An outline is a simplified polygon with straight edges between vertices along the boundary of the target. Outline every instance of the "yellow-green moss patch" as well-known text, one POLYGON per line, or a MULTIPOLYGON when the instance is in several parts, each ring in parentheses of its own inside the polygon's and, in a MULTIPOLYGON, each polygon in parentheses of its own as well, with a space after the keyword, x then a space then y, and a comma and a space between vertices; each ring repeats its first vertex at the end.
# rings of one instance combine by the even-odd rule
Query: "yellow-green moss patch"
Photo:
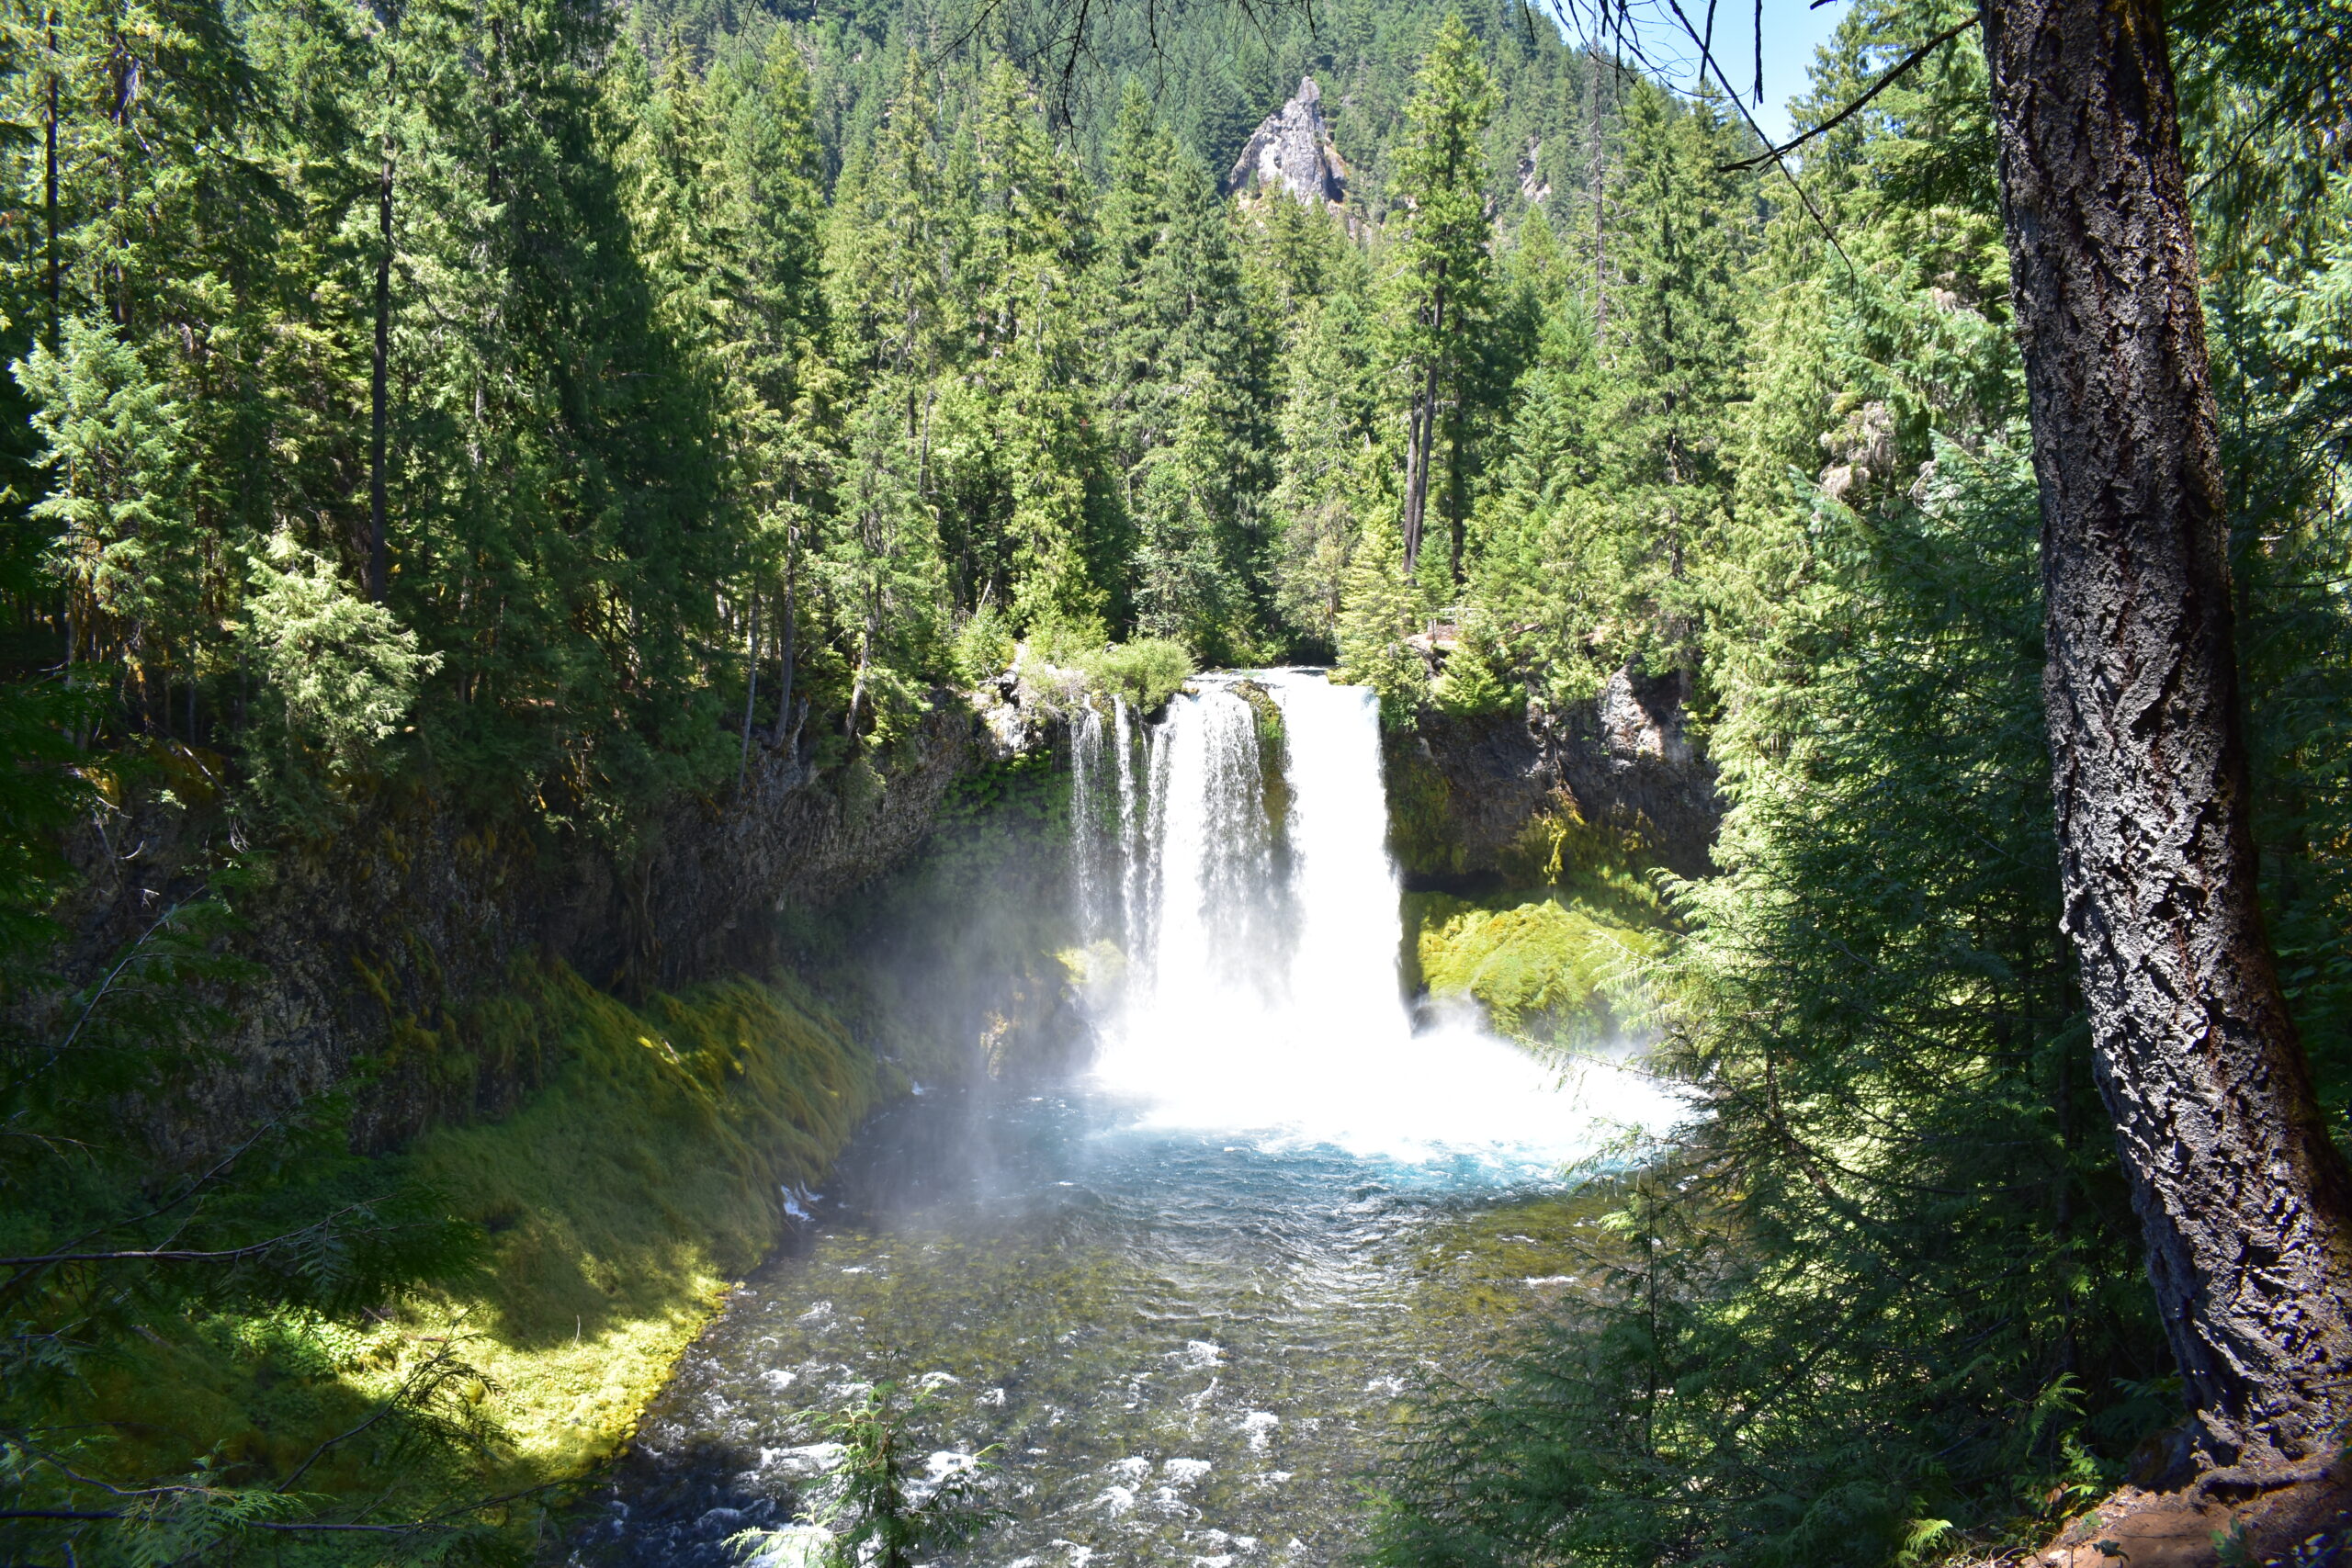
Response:
POLYGON ((1410 894, 1405 902, 1414 979, 1439 998, 1467 997, 1481 1005, 1497 1030, 1546 1044, 1583 1044, 1606 1040, 1623 1022, 1610 998, 1642 958, 1657 953, 1665 937, 1653 927, 1628 921, 1613 911, 1553 892, 1469 901, 1442 894, 1410 894))
POLYGON ((734 1279, 755 1263, 778 1232, 784 1187, 814 1183, 851 1134, 872 1101, 877 1070, 828 1011, 793 981, 733 981, 631 1009, 556 967, 519 976, 522 1008, 500 1021, 558 1033, 565 1059, 553 1081, 512 1116, 494 1124, 439 1129, 422 1137, 408 1155, 415 1173, 445 1194, 455 1212, 492 1231, 493 1265, 477 1290, 412 1305, 404 1314, 420 1333, 480 1334, 468 1356, 492 1385, 486 1406, 527 1469, 546 1477, 571 1473, 614 1450, 734 1279))
MULTIPOLYGON (((735 1279, 753 1266, 779 1234, 784 1189, 815 1182, 854 1133, 888 1074, 797 981, 732 981, 629 1006, 594 990, 560 964, 520 964, 504 991, 410 1043, 482 1061, 556 1063, 548 1080, 503 1120, 435 1130, 377 1163, 382 1189, 413 1178, 488 1233, 485 1263, 469 1280, 335 1321, 307 1311, 226 1314, 135 1338, 88 1368, 89 1412, 113 1459, 145 1474, 200 1471, 232 1484, 272 1484, 298 1474, 305 1495, 373 1499, 373 1517, 411 1519, 487 1496, 523 1494, 510 1507, 467 1518, 488 1528, 526 1529, 548 1496, 532 1489, 577 1478, 616 1450, 735 1279)), ((366 1539, 335 1536, 304 1546, 312 1557, 366 1539)))

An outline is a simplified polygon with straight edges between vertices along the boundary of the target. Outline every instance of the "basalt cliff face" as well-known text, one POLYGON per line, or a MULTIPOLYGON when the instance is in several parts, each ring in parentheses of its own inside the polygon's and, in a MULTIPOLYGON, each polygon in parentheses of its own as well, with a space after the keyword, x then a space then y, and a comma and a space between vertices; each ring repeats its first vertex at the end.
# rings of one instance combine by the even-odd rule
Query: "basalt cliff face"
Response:
POLYGON ((1346 196, 1347 172, 1331 140, 1317 83, 1311 77, 1303 78, 1295 94, 1257 128, 1227 178, 1229 192, 1286 195, 1303 204, 1340 203, 1346 196))
POLYGON ((929 835, 949 787, 998 750, 964 700, 945 693, 923 723, 889 750, 819 773, 795 751, 754 750, 741 789, 674 799, 645 824, 626 860, 537 823, 474 818, 419 783, 387 784, 331 837, 283 844, 230 890, 207 882, 208 837, 226 831, 217 814, 174 794, 126 803, 113 820, 91 824, 70 848, 85 881, 64 912, 73 935, 66 971, 93 976, 169 909, 211 897, 233 917, 215 942, 242 977, 185 981, 185 1006, 211 1008, 219 1024, 205 1031, 209 1066, 153 1114, 163 1141, 192 1157, 232 1132, 338 1089, 354 1091, 353 1140, 364 1149, 393 1147, 433 1123, 504 1114, 544 1081, 558 1063, 485 1052, 464 1021, 468 1008, 500 992, 518 958, 559 959, 595 985, 630 995, 773 967, 777 956, 775 911, 790 903, 819 907, 905 860, 929 835))
POLYGON ((1499 880, 1512 874, 1531 825, 1546 817, 1565 818, 1609 831, 1645 860, 1691 878, 1713 872, 1712 851, 1723 812, 1713 767, 1686 735, 1687 678, 1678 674, 1648 680, 1620 670, 1594 699, 1555 712, 1528 711, 1461 718, 1426 713, 1415 727, 1388 738, 1386 764, 1396 848, 1409 886, 1439 890, 1499 880))

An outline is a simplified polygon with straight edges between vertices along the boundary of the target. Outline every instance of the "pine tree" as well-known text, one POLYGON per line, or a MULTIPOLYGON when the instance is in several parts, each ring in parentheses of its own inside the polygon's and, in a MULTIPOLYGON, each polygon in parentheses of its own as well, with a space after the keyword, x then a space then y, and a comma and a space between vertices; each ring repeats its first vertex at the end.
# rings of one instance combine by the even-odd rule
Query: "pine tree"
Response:
POLYGON ((1280 418, 1279 478, 1270 504, 1283 523, 1274 570, 1279 608, 1286 625, 1312 647, 1337 649, 1351 565, 1365 530, 1374 517, 1393 514, 1397 468, 1393 422, 1385 419, 1386 388, 1377 358, 1379 333, 1364 295, 1370 280, 1358 261, 1352 284, 1337 284, 1285 355, 1284 378, 1290 389, 1280 418))
POLYGON ((1740 186, 1720 167, 1731 160, 1735 145, 1711 102, 1680 105, 1655 87, 1642 86, 1627 97, 1622 212, 1615 233, 1616 262, 1621 273, 1612 329, 1602 353, 1608 373, 1602 449, 1623 529, 1637 536, 1650 664, 1688 667, 1695 657, 1696 593, 1690 588, 1691 550, 1720 508, 1728 478, 1724 455, 1726 405, 1739 386, 1741 310, 1735 273, 1744 238, 1740 186))
MULTIPOLYGON (((1492 93, 1473 37, 1458 13, 1450 13, 1433 40, 1407 111, 1408 131, 1397 153, 1396 193, 1408 210, 1396 273, 1400 338, 1396 352, 1411 380, 1401 538, 1407 576, 1418 574, 1441 427, 1455 450, 1462 442, 1465 368, 1475 339, 1489 308, 1492 279, 1483 139, 1492 109, 1492 93)), ((1464 539, 1458 494, 1453 500, 1451 577, 1459 577, 1464 539)))
POLYGON ((948 305, 952 265, 962 246, 959 217, 949 198, 935 121, 936 111, 912 54, 870 146, 853 146, 837 185, 828 242, 827 275, 831 284, 831 311, 843 364, 855 371, 928 377, 949 353, 948 305))
MULTIPOLYGON (((757 520, 751 542, 753 618, 762 592, 775 584, 777 679, 769 745, 785 746, 799 720, 795 705, 802 628, 804 558, 818 544, 823 502, 838 465, 837 412, 842 380, 831 359, 822 267, 823 184, 807 73, 788 33, 770 37, 764 55, 741 56, 713 72, 713 87, 723 107, 723 186, 741 249, 735 260, 729 322, 729 402, 739 432, 736 467, 757 520)), ((758 650, 754 637, 746 710, 756 694, 758 650)))
POLYGON ((1406 572, 1401 538, 1384 514, 1375 513, 1367 523, 1344 571, 1343 607, 1338 618, 1339 679, 1373 687, 1378 694, 1384 723, 1393 727, 1409 723, 1426 703, 1430 688, 1427 662, 1403 640, 1424 628, 1426 594, 1406 572))
POLYGON ((1084 343, 1080 289, 1091 239, 1084 216, 1083 176, 1069 154, 1048 141, 1035 93, 1009 62, 998 62, 982 78, 968 151, 974 180, 970 247, 962 277, 978 331, 969 349, 995 432, 992 456, 1011 504, 1001 524, 1009 567, 1009 605, 1018 625, 1051 637, 1066 631, 1085 642, 1102 639, 1114 569, 1097 498, 1091 408, 1080 369, 1084 343))
POLYGON ((1226 658, 1250 638, 1260 616, 1261 499, 1269 482, 1262 339, 1253 323, 1227 213, 1204 167, 1156 120, 1138 86, 1130 83, 1113 143, 1111 186, 1103 201, 1095 292, 1104 316, 1099 351, 1107 368, 1103 420, 1124 500, 1136 528, 1135 571, 1136 625, 1148 635, 1177 637, 1213 660, 1226 658))
POLYGON ((68 659, 104 664, 119 660, 141 676, 160 651, 200 635, 206 554, 191 516, 187 418, 112 321, 68 317, 56 353, 42 344, 17 367, 17 378, 36 406, 31 423, 43 440, 51 491, 29 515, 55 532, 50 558, 67 594, 68 659))
POLYGON ((923 709, 924 674, 936 659, 944 585, 933 515, 921 490, 918 400, 910 378, 896 376, 877 382, 850 416, 851 444, 839 497, 842 524, 828 543, 822 570, 850 649, 850 685, 845 696, 844 732, 853 741, 865 735, 886 740, 923 709))

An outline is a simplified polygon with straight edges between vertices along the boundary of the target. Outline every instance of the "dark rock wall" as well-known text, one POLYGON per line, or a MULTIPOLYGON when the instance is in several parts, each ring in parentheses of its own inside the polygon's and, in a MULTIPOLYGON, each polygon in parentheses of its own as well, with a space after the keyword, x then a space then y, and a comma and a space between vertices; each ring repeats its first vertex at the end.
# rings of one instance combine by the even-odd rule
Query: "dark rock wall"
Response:
POLYGON ((771 913, 790 900, 820 907, 920 847, 951 784, 984 756, 969 708, 949 698, 893 751, 816 776, 800 758, 755 747, 743 790, 673 801, 639 837, 645 849, 628 863, 540 825, 500 826, 470 818, 424 787, 391 784, 330 839, 282 845, 237 886, 211 887, 198 869, 216 859, 206 840, 230 830, 216 810, 151 799, 88 829, 72 848, 88 880, 64 914, 74 934, 67 969, 91 977, 172 906, 217 893, 235 918, 215 945, 245 963, 243 979, 189 981, 185 1006, 209 1010, 203 1064, 155 1117, 164 1144, 192 1156, 236 1129, 338 1088, 354 1091, 354 1139, 365 1148, 390 1147, 436 1122, 500 1114, 516 1105, 560 1060, 560 1043, 490 1017, 511 964, 525 953, 562 959, 593 983, 629 994, 770 965, 776 958, 771 913))
POLYGON ((1713 872, 1712 848, 1723 811, 1712 766, 1685 735, 1686 686, 1680 675, 1648 682, 1620 671, 1593 700, 1559 712, 1528 711, 1459 719, 1426 712, 1413 728, 1388 736, 1385 756, 1396 850, 1410 887, 1453 890, 1507 879, 1531 823, 1563 811, 1623 837, 1640 857, 1693 878, 1713 872))

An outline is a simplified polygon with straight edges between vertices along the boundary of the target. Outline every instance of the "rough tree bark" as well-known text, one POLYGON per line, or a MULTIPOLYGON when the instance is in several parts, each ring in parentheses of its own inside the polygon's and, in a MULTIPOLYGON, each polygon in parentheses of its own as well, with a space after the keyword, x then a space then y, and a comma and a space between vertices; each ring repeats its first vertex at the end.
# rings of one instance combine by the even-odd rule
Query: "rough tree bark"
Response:
POLYGON ((45 47, 48 58, 43 123, 44 137, 45 288, 48 310, 46 343, 52 355, 58 351, 62 318, 59 238, 59 142, 60 85, 57 67, 56 7, 52 6, 46 10, 45 47))
MULTIPOLYGON (((779 694, 777 715, 768 740, 772 747, 782 748, 791 737, 790 729, 797 660, 797 526, 787 525, 786 564, 782 609, 783 620, 780 652, 779 694)), ((797 504, 797 488, 787 486, 787 508, 797 504)))
POLYGON ((1999 173, 2041 502, 2048 661, 2045 681, 2065 910, 2093 1019, 2096 1068, 2146 1235, 2152 1282, 2198 1415, 2195 1463, 2258 1466, 2329 1454, 2352 1371, 2352 1180, 2325 1134, 2259 914, 2233 656, 2224 489, 2161 0, 1984 0, 1983 17, 2000 141, 1999 173))

